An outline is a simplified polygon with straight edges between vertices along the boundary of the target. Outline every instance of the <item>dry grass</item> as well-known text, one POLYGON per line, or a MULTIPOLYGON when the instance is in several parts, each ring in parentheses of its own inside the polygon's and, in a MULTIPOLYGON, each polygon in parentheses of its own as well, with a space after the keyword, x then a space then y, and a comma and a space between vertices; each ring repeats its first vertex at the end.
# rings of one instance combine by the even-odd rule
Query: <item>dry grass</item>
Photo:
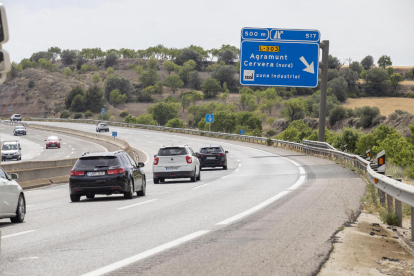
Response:
POLYGON ((381 115, 387 116, 393 112, 398 109, 404 110, 410 113, 414 114, 414 99, 410 98, 360 98, 358 99, 348 99, 343 106, 347 108, 351 108, 367 106, 375 106, 379 108, 381 115))

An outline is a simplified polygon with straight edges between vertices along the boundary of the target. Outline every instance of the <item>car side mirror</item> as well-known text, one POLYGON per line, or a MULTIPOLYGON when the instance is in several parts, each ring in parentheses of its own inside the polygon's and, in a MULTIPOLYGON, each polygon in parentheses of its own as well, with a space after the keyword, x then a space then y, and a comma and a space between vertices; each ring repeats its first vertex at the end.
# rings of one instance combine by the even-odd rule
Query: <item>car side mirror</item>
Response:
POLYGON ((12 180, 17 180, 18 178, 18 174, 16 173, 11 173, 10 176, 12 180))
POLYGON ((19 150, 22 150, 20 147, 19 150))
POLYGON ((154 158, 158 157, 156 156, 158 155, 154 155, 154 158))
POLYGON ((46 141, 48 140, 43 140, 46 141))
POLYGON ((196 158, 197 157, 200 155, 197 151, 195 154, 196 158))
POLYGON ((145 164, 143 162, 139 162, 138 164, 138 168, 146 167, 145 166, 145 164))
POLYGON ((226 154, 230 152, 226 151, 225 151, 226 154))

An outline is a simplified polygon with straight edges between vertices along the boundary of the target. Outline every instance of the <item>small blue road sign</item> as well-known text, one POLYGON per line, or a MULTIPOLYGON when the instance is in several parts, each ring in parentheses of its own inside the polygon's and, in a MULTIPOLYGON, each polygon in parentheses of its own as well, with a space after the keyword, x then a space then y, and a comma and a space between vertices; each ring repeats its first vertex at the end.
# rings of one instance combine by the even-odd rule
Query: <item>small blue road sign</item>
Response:
POLYGON ((214 114, 206 114, 206 122, 211 123, 215 122, 214 121, 214 114))
POLYGON ((12 112, 12 107, 9 107, 9 112, 12 112))
POLYGON ((296 30, 269 28, 243 28, 241 34, 240 59, 240 82, 242 85, 263 86, 302 87, 316 87, 318 84, 319 60, 320 34, 318 30, 296 30))
POLYGON ((117 137, 117 132, 112 131, 114 132, 112 132, 112 137, 117 137))
POLYGON ((102 108, 101 110, 101 114, 104 115, 105 113, 105 108, 102 108))
POLYGON ((240 129, 242 130, 240 130, 240 135, 244 135, 245 134, 245 130, 240 129))

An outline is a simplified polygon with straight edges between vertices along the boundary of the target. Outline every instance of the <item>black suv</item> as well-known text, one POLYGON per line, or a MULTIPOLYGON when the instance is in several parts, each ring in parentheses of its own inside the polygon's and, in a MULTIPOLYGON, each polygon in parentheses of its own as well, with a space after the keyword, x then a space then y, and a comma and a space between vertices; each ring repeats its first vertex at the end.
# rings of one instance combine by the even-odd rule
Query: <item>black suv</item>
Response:
POLYGON ((83 195, 90 199, 94 198, 96 194, 103 194, 107 195, 116 194, 124 194, 124 198, 131 200, 135 191, 138 196, 145 196, 146 190, 146 184, 145 173, 142 169, 145 163, 140 162, 137 164, 125 151, 116 151, 114 152, 90 153, 85 153, 78 159, 70 173, 69 182, 71 202, 78 202, 83 195))
POLYGON ((227 158, 226 153, 227 155, 228 151, 224 151, 222 147, 219 145, 211 145, 207 147, 201 147, 197 156, 200 162, 200 168, 211 167, 222 167, 225 171, 227 168, 227 158))

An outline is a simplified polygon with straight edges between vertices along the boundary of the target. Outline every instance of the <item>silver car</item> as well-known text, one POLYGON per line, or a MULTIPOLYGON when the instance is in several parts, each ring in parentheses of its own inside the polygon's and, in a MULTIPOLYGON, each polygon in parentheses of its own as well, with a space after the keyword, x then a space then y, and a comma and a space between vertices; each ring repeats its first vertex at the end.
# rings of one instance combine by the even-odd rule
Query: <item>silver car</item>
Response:
POLYGON ((100 132, 102 131, 109 132, 109 128, 107 124, 105 123, 99 123, 96 128, 96 132, 100 132))
POLYGON ((20 142, 18 141, 4 141, 3 144, 1 151, 2 162, 10 159, 21 160, 22 158, 20 142))
POLYGON ((18 179, 18 175, 12 172, 9 176, 0 166, 0 219, 6 218, 10 218, 11 222, 15 223, 19 223, 23 222, 25 217, 26 211, 26 205, 24 193, 22 187, 15 181, 18 179))
POLYGON ((16 126, 13 131, 14 136, 19 135, 26 135, 26 128, 23 126, 16 126))

